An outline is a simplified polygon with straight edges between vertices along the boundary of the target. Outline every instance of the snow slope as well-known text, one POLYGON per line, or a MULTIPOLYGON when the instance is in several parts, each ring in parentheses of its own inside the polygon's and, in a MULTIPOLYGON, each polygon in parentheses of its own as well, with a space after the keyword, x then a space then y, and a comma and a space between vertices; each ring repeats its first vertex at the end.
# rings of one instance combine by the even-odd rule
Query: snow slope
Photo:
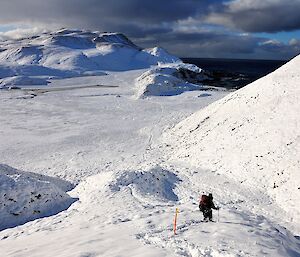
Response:
POLYGON ((47 177, 43 175, 20 171, 12 168, 6 165, 0 164, 0 230, 19 225, 32 220, 56 214, 68 208, 75 200, 65 193, 73 188, 72 184, 56 178, 47 177))
POLYGON ((125 170, 120 174, 112 171, 89 177, 75 188, 71 194, 79 196, 80 200, 72 205, 68 210, 55 216, 25 224, 17 229, 0 232, 0 239, 1 253, 5 256, 139 256, 198 256, 275 256, 290 256, 295 257, 299 256, 300 247, 299 240, 286 229, 272 222, 263 216, 235 209, 233 204, 227 203, 220 212, 219 222, 213 223, 200 223, 201 217, 197 207, 197 184, 214 186, 220 189, 217 195, 219 200, 224 201, 232 191, 243 194, 245 198, 253 197, 238 184, 231 182, 225 178, 217 179, 213 173, 197 170, 202 173, 201 180, 195 176, 190 180, 177 170, 154 167, 149 169, 125 170), (175 207, 179 207, 178 225, 177 236, 173 234, 172 223, 175 207), (221 192, 227 197, 221 197, 221 192), (220 182, 227 182, 222 185, 220 182))
POLYGON ((281 218, 281 222, 298 233, 300 232, 300 211, 299 207, 300 197, 300 178, 299 174, 300 164, 300 118, 299 114, 300 104, 300 55, 271 74, 229 95, 194 114, 177 125, 163 137, 170 146, 168 152, 168 158, 177 162, 189 163, 196 167, 200 167, 224 174, 241 183, 249 185, 253 188, 259 188, 267 193, 272 199, 271 204, 280 206, 283 211, 271 215, 281 218))

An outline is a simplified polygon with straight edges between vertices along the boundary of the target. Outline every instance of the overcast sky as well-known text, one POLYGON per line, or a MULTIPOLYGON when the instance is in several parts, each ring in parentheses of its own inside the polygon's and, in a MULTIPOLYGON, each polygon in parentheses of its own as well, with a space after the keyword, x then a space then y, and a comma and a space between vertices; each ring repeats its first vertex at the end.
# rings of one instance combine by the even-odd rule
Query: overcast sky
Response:
POLYGON ((233 58, 288 59, 300 53, 300 0, 181 0, 47 0, 0 0, 0 38, 15 37, 23 33, 36 33, 44 29, 53 29, 65 27, 105 31, 116 31, 124 33, 137 44, 144 47, 150 47, 158 45, 181 57, 208 57, 233 58))

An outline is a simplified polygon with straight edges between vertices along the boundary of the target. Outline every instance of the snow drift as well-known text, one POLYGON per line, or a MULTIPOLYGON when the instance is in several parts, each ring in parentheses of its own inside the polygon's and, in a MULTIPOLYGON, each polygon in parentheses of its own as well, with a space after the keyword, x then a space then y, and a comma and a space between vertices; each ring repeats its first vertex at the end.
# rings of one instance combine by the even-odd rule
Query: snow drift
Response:
POLYGON ((20 171, 6 165, 0 164, 0 219, 0 231, 4 229, 20 225, 35 219, 56 214, 68 208, 75 200, 69 196, 66 192, 72 189, 72 184, 59 179, 33 173, 20 171))
POLYGON ((117 177, 116 181, 110 184, 110 187, 113 192, 120 191, 122 187, 128 187, 132 189, 133 194, 141 198, 145 197, 156 201, 160 201, 164 202, 169 201, 178 201, 178 197, 174 191, 176 185, 180 180, 175 174, 163 169, 158 167, 145 171, 127 171, 123 173, 117 177))
POLYGON ((168 146, 168 155, 170 160, 186 162, 195 166, 202 167, 228 175, 242 183, 265 190, 284 211, 279 214, 286 224, 300 231, 300 212, 299 208, 300 196, 300 178, 299 174, 300 166, 300 118, 299 114, 300 104, 300 55, 271 74, 239 90, 212 104, 206 108, 194 114, 177 125, 163 137, 168 146))
POLYGON ((54 32, 44 33, 38 36, 16 40, 0 41, 0 87, 13 84, 16 85, 38 85, 36 84, 44 85, 49 83, 53 79, 57 79, 90 75, 105 75, 105 73, 99 71, 119 71, 148 68, 159 63, 167 63, 180 61, 177 57, 171 55, 161 48, 146 49, 142 49, 137 46, 121 33, 105 33, 75 30, 61 30, 54 32), (6 79, 11 77, 19 79, 6 79))

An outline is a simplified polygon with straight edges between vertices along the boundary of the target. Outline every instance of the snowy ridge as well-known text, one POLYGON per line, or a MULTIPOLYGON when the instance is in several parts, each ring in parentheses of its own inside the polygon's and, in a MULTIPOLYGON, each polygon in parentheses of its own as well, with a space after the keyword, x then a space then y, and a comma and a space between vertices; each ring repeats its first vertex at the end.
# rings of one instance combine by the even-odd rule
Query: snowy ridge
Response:
POLYGON ((169 145, 168 156, 172 160, 191 164, 196 167, 203 167, 229 176, 242 183, 263 189, 273 198, 274 204, 278 204, 284 211, 274 215, 280 217, 283 223, 295 231, 300 231, 300 212, 298 204, 300 200, 300 179, 299 175, 300 131, 299 109, 300 97, 300 55, 271 74, 229 95, 194 114, 174 127, 171 131, 164 135, 164 140, 169 145))
POLYGON ((120 33, 105 33, 75 30, 62 30, 55 32, 44 33, 38 36, 16 40, 0 41, 0 87, 15 85, 47 85, 53 79, 59 79, 80 76, 105 75, 106 73, 100 71, 117 71, 148 68, 159 63, 166 63, 180 61, 177 57, 171 55, 164 50, 159 48, 147 49, 142 49, 138 47, 125 36, 120 33))
POLYGON ((40 218, 56 214, 68 208, 75 200, 65 193, 72 189, 72 184, 62 180, 41 175, 17 170, 6 165, 0 164, 0 231, 4 229, 23 224, 26 222, 40 218))

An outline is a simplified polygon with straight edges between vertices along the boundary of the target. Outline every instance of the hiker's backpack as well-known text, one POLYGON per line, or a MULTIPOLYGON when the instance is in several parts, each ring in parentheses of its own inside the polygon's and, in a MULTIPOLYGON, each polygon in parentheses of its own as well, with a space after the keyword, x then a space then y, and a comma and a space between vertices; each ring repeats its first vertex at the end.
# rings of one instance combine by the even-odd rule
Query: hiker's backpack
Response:
POLYGON ((202 195, 199 203, 199 207, 200 211, 202 211, 207 207, 208 207, 210 199, 209 198, 207 195, 202 195))

